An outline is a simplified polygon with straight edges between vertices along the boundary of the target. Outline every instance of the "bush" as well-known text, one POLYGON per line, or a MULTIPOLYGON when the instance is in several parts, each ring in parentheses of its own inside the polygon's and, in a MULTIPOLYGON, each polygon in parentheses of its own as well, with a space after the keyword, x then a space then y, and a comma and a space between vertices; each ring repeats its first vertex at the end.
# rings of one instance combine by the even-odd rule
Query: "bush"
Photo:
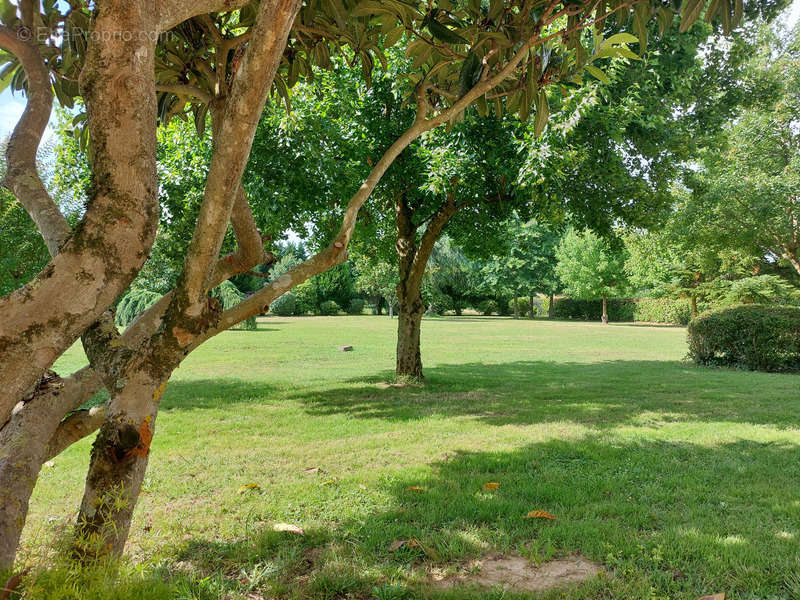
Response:
MULTIPOLYGON (((519 315, 521 317, 527 317, 529 313, 530 309, 530 302, 528 298, 524 297, 518 297, 519 315)), ((508 302, 508 313, 514 316, 515 305, 515 301, 513 297, 508 302)))
POLYGON ((741 305, 705 312, 690 322, 688 330, 689 357, 697 363, 707 365, 725 365, 761 371, 787 371, 800 369, 800 308, 786 306, 741 305))
MULTIPOLYGON (((580 319, 590 321, 600 321, 602 314, 602 300, 581 300, 570 298, 557 298, 554 302, 554 317, 564 319, 580 319)), ((634 321, 635 301, 630 299, 608 299, 607 305, 609 320, 619 322, 634 321)))
POLYGON ((360 315, 363 313, 365 305, 365 300, 360 298, 353 298, 350 302, 347 309, 348 314, 353 315, 360 315))
POLYGON ((658 323, 665 323, 687 325, 691 317, 691 304, 689 299, 655 298, 642 298, 636 300, 634 311, 634 321, 640 321, 658 323))
POLYGON ((317 295, 315 285, 310 281, 306 281, 291 290, 295 297, 295 304, 294 315, 303 315, 317 312, 317 295))
POLYGON ((338 315, 340 311, 339 305, 335 301, 329 300, 328 301, 322 302, 320 306, 320 314, 328 316, 338 315))
POLYGON ((279 316, 290 316, 296 313, 296 296, 291 292, 286 292, 271 303, 270 308, 270 313, 279 316))
POLYGON ((490 299, 480 302, 476 308, 479 312, 486 316, 489 316, 497 312, 498 312, 498 306, 497 301, 490 299))

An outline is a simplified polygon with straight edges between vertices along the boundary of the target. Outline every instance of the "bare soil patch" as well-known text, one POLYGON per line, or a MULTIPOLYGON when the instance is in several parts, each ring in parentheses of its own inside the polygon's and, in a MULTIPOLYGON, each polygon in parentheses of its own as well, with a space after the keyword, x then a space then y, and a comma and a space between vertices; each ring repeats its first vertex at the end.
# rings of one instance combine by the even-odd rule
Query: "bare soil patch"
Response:
POLYGON ((537 565, 522 556, 495 554, 473 561, 467 565, 463 573, 447 576, 432 574, 432 580, 437 587, 447 588, 464 585, 476 584, 483 587, 501 586, 516 591, 540 591, 577 583, 593 578, 603 571, 601 565, 576 555, 556 559, 537 565))

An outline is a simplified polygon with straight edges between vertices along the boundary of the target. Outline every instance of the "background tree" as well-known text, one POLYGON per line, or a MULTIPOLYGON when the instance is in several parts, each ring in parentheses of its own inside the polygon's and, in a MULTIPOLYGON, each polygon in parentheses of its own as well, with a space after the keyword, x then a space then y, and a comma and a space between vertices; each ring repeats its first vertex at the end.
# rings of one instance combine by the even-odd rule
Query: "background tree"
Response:
POLYGON ((590 230, 585 230, 580 233, 570 229, 556 248, 557 263, 555 270, 564 287, 566 293, 580 299, 589 300, 602 299, 602 323, 608 324, 607 301, 608 297, 619 297, 625 293, 627 284, 624 269, 625 258, 623 252, 613 250, 607 242, 590 230))
POLYGON ((555 249, 560 237, 550 227, 540 224, 535 220, 524 222, 515 217, 506 224, 506 242, 503 253, 492 257, 483 268, 488 286, 510 289, 514 293, 514 315, 516 319, 519 315, 517 298, 521 295, 529 294, 529 308, 531 317, 535 315, 534 298, 535 294, 544 294, 550 297, 549 316, 552 317, 553 295, 559 291, 560 283, 555 272, 556 259, 555 249))
POLYGON ((685 207, 693 220, 713 224, 719 242, 729 247, 773 257, 790 264, 796 275, 800 274, 800 131, 796 125, 800 107, 800 29, 796 29, 786 42, 780 44, 771 29, 765 28, 762 33, 764 42, 744 83, 754 94, 752 105, 726 127, 718 139, 718 147, 704 153, 704 170, 689 179, 694 192, 692 202, 685 207))

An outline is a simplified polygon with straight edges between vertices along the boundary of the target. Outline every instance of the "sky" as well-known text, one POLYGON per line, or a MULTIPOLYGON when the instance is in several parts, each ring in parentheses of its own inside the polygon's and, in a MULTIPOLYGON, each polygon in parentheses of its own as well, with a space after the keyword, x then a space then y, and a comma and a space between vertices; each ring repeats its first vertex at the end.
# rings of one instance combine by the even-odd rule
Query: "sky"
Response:
MULTIPOLYGON (((13 96, 9 90, 0 93, 0 140, 10 133, 23 111, 24 107, 24 101, 20 93, 13 96)), ((789 28, 793 27, 800 19, 800 0, 793 0, 790 6, 779 19, 789 28)))

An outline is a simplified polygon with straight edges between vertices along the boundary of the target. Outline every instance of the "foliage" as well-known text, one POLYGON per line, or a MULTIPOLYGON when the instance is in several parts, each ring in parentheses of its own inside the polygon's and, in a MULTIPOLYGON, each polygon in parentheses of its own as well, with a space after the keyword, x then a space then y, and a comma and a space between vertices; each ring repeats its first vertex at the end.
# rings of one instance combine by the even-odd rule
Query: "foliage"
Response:
POLYGON ((482 272, 486 287, 519 296, 537 293, 549 294, 559 291, 560 283, 555 272, 556 261, 555 250, 559 237, 552 227, 533 221, 523 222, 516 216, 507 222, 503 250, 502 254, 495 254, 484 266, 482 272))
POLYGON ((486 316, 492 315, 498 312, 498 304, 495 300, 491 299, 487 299, 480 302, 475 308, 482 314, 486 316))
POLYGON ((796 28, 787 42, 780 44, 771 30, 764 28, 762 46, 753 60, 752 71, 742 84, 754 95, 753 104, 740 117, 726 126, 720 135, 715 147, 703 154, 704 168, 689 180, 694 195, 687 208, 694 220, 713 225, 713 236, 730 247, 774 257, 790 263, 796 275, 800 275, 800 233, 798 201, 800 197, 800 130, 797 126, 797 116, 800 112, 800 77, 797 66, 800 55, 800 28, 796 28))
POLYGON ((115 323, 120 327, 127 327, 139 315, 157 302, 161 298, 162 294, 139 286, 134 286, 124 295, 117 305, 115 317, 115 323))
POLYGON ((739 303, 748 304, 800 304, 800 288, 791 285, 784 279, 775 275, 760 275, 729 281, 721 281, 715 293, 721 304, 735 304, 739 303))
POLYGON ((559 243, 556 249, 557 264, 555 270, 564 287, 565 292, 580 299, 590 300, 624 295, 627 283, 623 268, 625 256, 619 251, 612 250, 609 244, 590 230, 579 233, 574 230, 569 230, 559 243))
POLYGON ((752 370, 773 371, 800 370, 800 307, 781 307, 752 304, 730 307, 706 312, 689 322, 689 356, 698 364, 735 366, 752 370))
POLYGON ((319 306, 319 312, 321 315, 328 316, 338 315, 341 311, 340 307, 335 301, 331 300, 323 301, 319 306))
POLYGON ((294 293, 296 301, 294 315, 303 315, 317 312, 319 304, 317 295, 316 286, 309 280, 293 288, 292 291, 294 293))
POLYGON ((42 239, 24 208, 6 189, 0 189, 0 297, 10 293, 29 281, 37 274, 48 261, 49 255, 42 239))
POLYGON ((321 311, 322 304, 328 301, 333 301, 339 306, 348 306, 352 298, 356 295, 354 270, 352 262, 348 261, 340 265, 338 265, 318 275, 311 279, 316 291, 316 298, 321 311))
POLYGON ((351 315, 359 315, 363 314, 364 309, 366 302, 363 298, 352 298, 349 303, 347 309, 347 313, 351 315))
POLYGON ((691 318, 691 306, 688 300, 662 297, 660 298, 640 298, 635 300, 635 304, 633 317, 634 321, 657 323, 687 325, 691 318))
MULTIPOLYGON (((136 317, 158 301, 164 295, 161 291, 149 289, 137 283, 130 288, 122 298, 117 307, 115 322, 119 327, 127 327, 136 317)), ((226 281, 211 290, 210 296, 219 300, 223 310, 227 310, 233 307, 246 297, 232 282, 226 281)), ((257 326, 255 316, 243 321, 233 328, 245 330, 255 330, 257 326)))
MULTIPOLYGON (((600 320, 602 315, 602 304, 600 300, 589 300, 564 297, 554 299, 553 315, 557 319, 575 319, 591 321, 600 320)), ((609 321, 634 321, 635 307, 635 301, 628 299, 613 298, 608 300, 607 307, 609 321)))
POLYGON ((269 309, 269 313, 279 316, 291 316, 295 314, 296 308, 296 298, 294 292, 286 292, 272 302, 269 309))

